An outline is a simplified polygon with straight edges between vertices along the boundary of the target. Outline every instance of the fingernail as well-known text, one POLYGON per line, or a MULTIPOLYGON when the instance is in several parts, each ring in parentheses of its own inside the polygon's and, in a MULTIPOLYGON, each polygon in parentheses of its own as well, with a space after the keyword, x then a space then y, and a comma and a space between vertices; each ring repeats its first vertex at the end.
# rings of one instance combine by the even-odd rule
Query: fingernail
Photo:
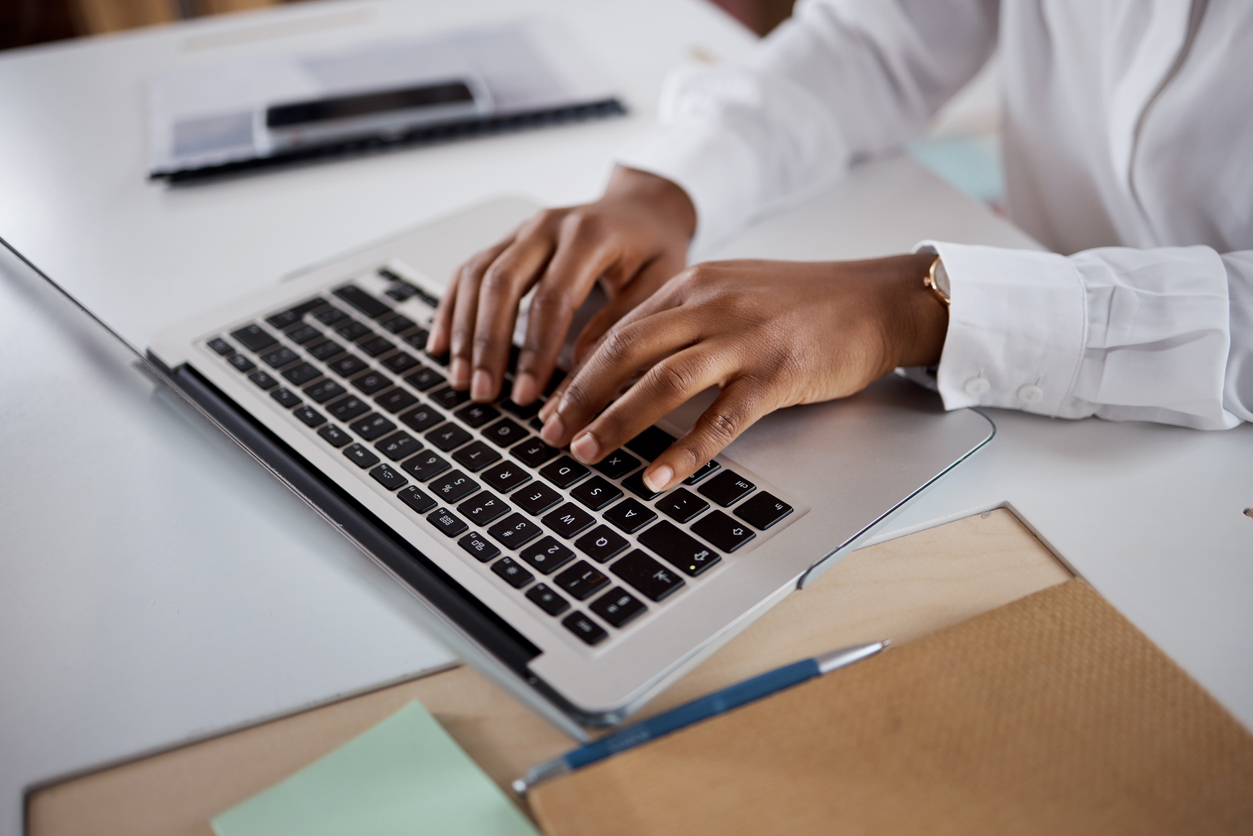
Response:
POLYGON ((571 451, 576 459, 585 464, 591 463, 599 454, 599 445, 595 438, 591 433, 585 432, 574 439, 570 446, 571 451))
POLYGON ((428 334, 428 337, 424 346, 424 350, 430 351, 432 347, 438 344, 438 340, 442 337, 442 329, 437 325, 432 327, 432 328, 428 334))
POLYGON ((463 389, 469 384, 470 370, 469 365, 466 360, 459 358, 454 358, 451 365, 450 374, 452 384, 455 388, 463 389))
POLYGON ((538 394, 538 386, 536 378, 531 373, 527 372, 521 374, 516 378, 512 388, 511 399, 519 405, 527 405, 534 401, 538 394))
POLYGON ((471 398, 476 401, 487 401, 492 399, 492 381, 489 374, 486 370, 480 369, 474 372, 471 384, 471 398))
POLYGON ((560 446, 560 441, 564 433, 564 427, 560 417, 556 415, 553 415, 547 419, 541 432, 541 438, 551 446, 560 446))
POLYGON ((655 492, 662 492, 673 478, 673 471, 669 466, 661 465, 646 471, 643 477, 643 481, 649 489, 655 492))
POLYGON ((539 420, 546 422, 556 408, 557 400, 550 396, 538 413, 539 420))

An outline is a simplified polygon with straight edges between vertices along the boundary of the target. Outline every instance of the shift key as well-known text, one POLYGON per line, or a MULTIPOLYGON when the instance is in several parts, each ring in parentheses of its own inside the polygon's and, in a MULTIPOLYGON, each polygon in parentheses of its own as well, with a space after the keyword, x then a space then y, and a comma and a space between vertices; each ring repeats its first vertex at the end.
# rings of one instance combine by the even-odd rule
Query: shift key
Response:
POLYGON ((640 544, 653 551, 688 575, 697 576, 721 560, 718 553, 669 522, 663 520, 638 536, 640 544))

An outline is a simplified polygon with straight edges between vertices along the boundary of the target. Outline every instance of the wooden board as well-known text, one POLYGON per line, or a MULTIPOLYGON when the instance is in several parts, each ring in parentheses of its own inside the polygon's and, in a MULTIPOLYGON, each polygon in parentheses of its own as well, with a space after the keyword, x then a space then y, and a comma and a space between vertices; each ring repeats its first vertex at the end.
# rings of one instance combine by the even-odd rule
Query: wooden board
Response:
MULTIPOLYGON (((210 836, 209 819, 335 749, 416 698, 434 714, 461 746, 504 788, 533 764, 568 750, 572 742, 472 670, 455 668, 47 787, 32 794, 27 801, 28 833, 32 836, 91 833, 97 836, 210 836)), ((997 510, 854 552, 803 592, 792 595, 652 703, 647 712, 661 710, 790 661, 844 645, 884 638, 905 642, 1069 579, 1069 573, 1007 510, 997 510)))

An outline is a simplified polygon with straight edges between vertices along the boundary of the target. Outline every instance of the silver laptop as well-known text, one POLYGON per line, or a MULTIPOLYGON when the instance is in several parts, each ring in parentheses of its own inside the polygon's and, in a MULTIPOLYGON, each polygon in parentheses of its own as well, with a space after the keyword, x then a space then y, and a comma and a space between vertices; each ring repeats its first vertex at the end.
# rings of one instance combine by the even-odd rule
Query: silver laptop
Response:
POLYGON ((640 479, 644 466, 693 423, 710 398, 697 398, 589 469, 539 440, 535 406, 476 404, 447 385, 446 359, 424 353, 427 330, 446 277, 467 257, 504 236, 538 208, 526 201, 507 198, 378 243, 162 333, 149 348, 149 358, 172 384, 416 596, 429 628, 459 654, 565 731, 582 739, 588 728, 618 723, 852 546, 891 512, 990 440, 994 426, 975 410, 944 412, 935 394, 890 376, 851 399, 786 409, 766 417, 682 485, 657 496, 640 479))

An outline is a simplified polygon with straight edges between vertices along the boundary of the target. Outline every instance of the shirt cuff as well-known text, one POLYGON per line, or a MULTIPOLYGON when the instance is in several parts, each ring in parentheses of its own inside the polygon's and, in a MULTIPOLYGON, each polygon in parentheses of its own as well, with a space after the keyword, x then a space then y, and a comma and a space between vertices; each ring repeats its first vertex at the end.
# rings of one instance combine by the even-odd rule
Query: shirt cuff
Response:
POLYGON ((1066 257, 1054 253, 924 241, 914 251, 934 251, 941 257, 950 282, 951 301, 948 330, 937 373, 937 384, 946 409, 981 405, 1017 409, 1056 417, 1073 389, 1087 341, 1086 297, 1080 273, 1066 257))

